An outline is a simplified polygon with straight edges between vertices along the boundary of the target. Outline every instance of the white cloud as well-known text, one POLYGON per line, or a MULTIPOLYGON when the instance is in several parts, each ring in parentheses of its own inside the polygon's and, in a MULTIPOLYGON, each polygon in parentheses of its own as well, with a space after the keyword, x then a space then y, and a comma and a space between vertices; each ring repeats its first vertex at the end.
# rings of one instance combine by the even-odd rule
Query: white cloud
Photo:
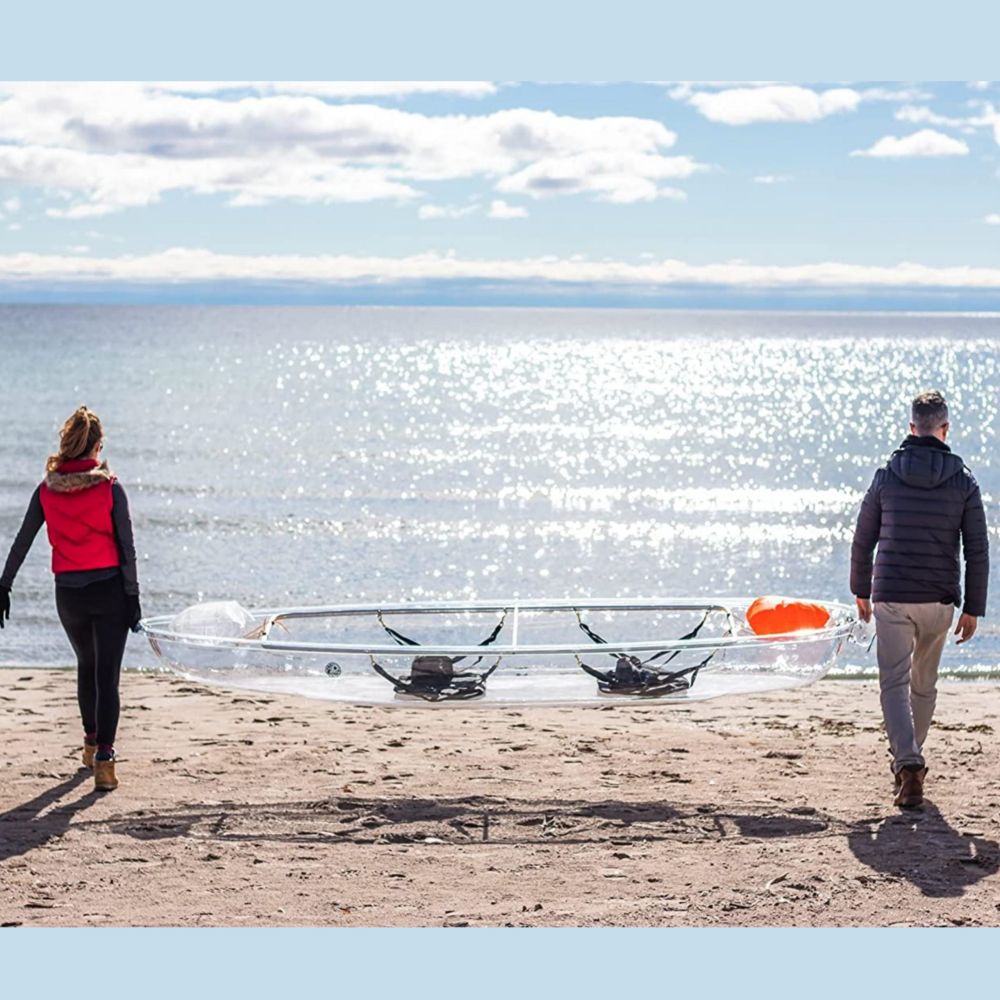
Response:
POLYGON ((790 182, 794 179, 792 175, 782 174, 769 174, 765 175, 758 175, 753 178, 753 182, 758 184, 771 185, 790 182))
POLYGON ((622 204, 665 198, 682 200, 686 197, 683 191, 671 186, 661 186, 663 180, 682 180, 705 168, 690 157, 682 156, 669 157, 639 153, 624 154, 601 152, 590 152, 576 155, 546 157, 517 172, 504 177, 496 186, 504 193, 528 195, 536 199, 558 194, 593 193, 599 200, 622 204))
POLYGON ((837 87, 819 90, 799 85, 783 83, 758 82, 739 84, 680 84, 669 91, 670 96, 693 106, 705 117, 714 122, 736 126, 754 123, 811 123, 833 115, 855 111, 864 102, 903 102, 927 99, 933 95, 912 87, 902 88, 870 87, 861 90, 851 87, 837 87))
POLYGON ((113 257, 90 257, 23 253, 0 256, 0 281, 12 284, 31 282, 197 282, 220 281, 253 282, 365 283, 380 284, 408 281, 473 280, 626 286, 649 289, 689 286, 758 289, 904 289, 911 288, 1000 290, 1000 267, 935 267, 906 262, 885 266, 857 265, 837 262, 797 265, 757 265, 736 260, 717 264, 692 264, 676 259, 647 260, 640 263, 612 259, 596 260, 580 256, 503 259, 468 258, 431 253, 402 257, 383 257, 276 255, 261 256, 218 254, 208 250, 177 248, 154 254, 113 257))
POLYGON ((525 207, 521 206, 512 205, 501 199, 496 199, 491 202, 488 213, 488 217, 494 219, 507 220, 527 217, 529 213, 525 207))
POLYGON ((153 204, 166 192, 183 190, 228 194, 232 205, 260 204, 282 198, 312 202, 356 202, 384 199, 404 200, 418 196, 415 188, 390 178, 386 173, 328 162, 305 154, 290 160, 271 159, 259 162, 221 158, 199 159, 185 163, 134 153, 107 154, 41 146, 0 145, 0 180, 62 192, 63 202, 46 210, 50 217, 74 219, 97 217, 121 210, 153 204))
POLYGON ((984 222, 989 225, 993 225, 1000 226, 1000 213, 989 213, 984 218, 984 222))
POLYGON ((421 205, 418 211, 418 216, 421 220, 450 219, 456 219, 465 217, 475 214, 479 211, 479 206, 474 204, 464 206, 442 205, 429 205, 421 205))
POLYGON ((848 88, 834 88, 819 92, 802 86, 786 85, 742 86, 715 91, 694 89, 686 85, 672 90, 671 95, 690 104, 710 121, 731 125, 741 125, 763 122, 814 122, 831 115, 855 110, 862 101, 862 94, 848 88))
POLYGON ((216 94, 249 91, 264 95, 275 94, 301 94, 336 99, 385 98, 399 99, 417 95, 443 95, 476 98, 491 96, 499 90, 495 83, 484 81, 278 81, 273 82, 233 81, 215 82, 174 81, 151 84, 155 88, 179 94, 216 94))
POLYGON ((22 204, 20 198, 13 196, 6 199, 2 202, 2 207, 5 212, 11 214, 15 214, 20 211, 22 204))
POLYGON ((962 156, 969 154, 969 147, 964 141, 954 138, 932 129, 923 129, 908 136, 903 137, 887 136, 880 139, 867 149, 852 151, 850 155, 856 157, 895 158, 962 156))
POLYGON ((933 94, 916 88, 900 88, 870 87, 859 92, 862 100, 866 102, 874 102, 878 101, 892 103, 909 102, 932 99, 933 94))
POLYGON ((1000 114, 991 103, 978 100, 969 101, 970 106, 978 109, 978 113, 974 113, 964 116, 951 116, 938 114, 927 107, 907 105, 896 111, 896 119, 914 124, 925 124, 958 129, 966 134, 971 134, 980 129, 991 129, 997 143, 1000 144, 1000 114))
POLYGON ((968 124, 968 119, 941 115, 924 106, 905 105, 897 110, 894 117, 899 121, 914 124, 922 124, 946 127, 962 127, 968 124))
POLYGON ((57 217, 82 218, 152 204, 169 191, 227 195, 232 206, 254 205, 282 199, 321 203, 413 199, 426 181, 477 179, 504 192, 525 191, 536 197, 569 193, 589 194, 608 201, 627 202, 677 194, 657 185, 662 178, 683 179, 702 167, 689 157, 667 156, 677 136, 658 120, 623 116, 582 118, 519 107, 482 115, 427 115, 371 104, 331 104, 307 94, 274 94, 247 96, 188 96, 143 84, 0 84, 0 180, 38 187, 63 199, 48 208, 57 217), (585 169, 589 176, 566 179, 565 174, 585 169))
POLYGON ((19 223, 11 223, 6 227, 10 231, 15 231, 13 232, 19 231, 24 227, 19 223))

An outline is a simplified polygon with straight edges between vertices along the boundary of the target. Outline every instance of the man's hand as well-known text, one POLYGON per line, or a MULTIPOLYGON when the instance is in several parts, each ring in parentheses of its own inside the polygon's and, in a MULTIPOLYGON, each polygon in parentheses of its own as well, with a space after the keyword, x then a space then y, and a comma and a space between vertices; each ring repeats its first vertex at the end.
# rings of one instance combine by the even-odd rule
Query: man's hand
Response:
POLYGON ((872 615, 872 606, 869 598, 856 597, 856 603, 860 619, 866 623, 870 622, 872 615))
POLYGON ((10 619, 10 590, 4 586, 0 586, 0 629, 4 629, 4 621, 10 619))
POLYGON ((961 644, 967 641, 973 637, 977 629, 978 620, 977 617, 966 613, 962 613, 959 619, 954 634, 961 635, 956 644, 961 644))

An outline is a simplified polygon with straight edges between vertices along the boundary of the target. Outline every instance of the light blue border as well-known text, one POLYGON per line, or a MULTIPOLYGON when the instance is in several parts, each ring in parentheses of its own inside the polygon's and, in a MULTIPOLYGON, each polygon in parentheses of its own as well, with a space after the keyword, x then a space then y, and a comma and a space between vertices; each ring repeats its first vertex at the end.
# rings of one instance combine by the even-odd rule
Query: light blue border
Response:
POLYGON ((2 931, 0 949, 4 994, 12 997, 133 996, 148 1000, 199 1000, 207 996, 238 1000, 323 1000, 327 997, 355 997, 363 1000, 461 997, 465 1000, 523 1000, 601 997, 607 1000, 673 997, 695 1000, 785 1000, 844 1000, 918 993, 922 996, 954 996, 983 976, 984 996, 996 995, 994 932, 979 930, 740 930, 736 929, 612 930, 318 930, 164 930, 2 931))
POLYGON ((779 79, 812 81, 981 79, 996 71, 996 40, 1000 35, 1000 8, 995 4, 957 0, 945 4, 923 0, 840 0, 836 3, 812 3, 807 0, 706 0, 657 4, 646 0, 511 0, 490 4, 468 0, 324 3, 295 0, 174 0, 170 2, 41 0, 5 5, 0 38, 0 75, 8 79, 413 79, 574 80, 779 79))
MULTIPOLYGON (((0 75, 8 79, 377 79, 604 80, 671 79, 903 80, 985 78, 995 71, 1000 7, 958 0, 945 5, 921 0, 814 4, 804 0, 662 3, 515 0, 489 5, 463 0, 365 4, 182 0, 159 4, 105 0, 98 4, 63 1, 7 4, 0 30, 0 75)), ((996 993, 995 931, 762 930, 376 931, 312 930, 13 930, 0 930, 0 975, 6 996, 132 995, 151 1000, 212 996, 277 1000, 347 995, 520 1000, 526 998, 672 996, 826 1000, 912 992, 950 994, 981 982, 983 997, 996 993)))

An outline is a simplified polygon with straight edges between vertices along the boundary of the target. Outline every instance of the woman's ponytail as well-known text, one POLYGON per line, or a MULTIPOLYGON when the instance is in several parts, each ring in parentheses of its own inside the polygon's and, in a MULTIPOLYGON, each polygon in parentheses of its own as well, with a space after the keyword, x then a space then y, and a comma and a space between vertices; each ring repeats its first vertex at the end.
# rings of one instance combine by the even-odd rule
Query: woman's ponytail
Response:
POLYGON ((49 456, 47 463, 47 472, 54 472, 65 462, 80 459, 90 454, 103 437, 102 425, 98 417, 85 406, 81 406, 66 420, 60 432, 60 441, 58 453, 49 456))

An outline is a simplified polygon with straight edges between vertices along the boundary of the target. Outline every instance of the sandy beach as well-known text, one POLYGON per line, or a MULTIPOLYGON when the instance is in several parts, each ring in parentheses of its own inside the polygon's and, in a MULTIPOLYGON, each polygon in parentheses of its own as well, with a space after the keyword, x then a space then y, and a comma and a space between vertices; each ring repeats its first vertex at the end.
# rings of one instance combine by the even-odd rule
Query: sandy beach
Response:
POLYGON ((0 924, 8 925, 268 925, 436 926, 781 925, 1000 925, 1000 778, 996 766, 1000 686, 951 682, 943 686, 928 752, 931 767, 924 809, 905 813, 894 808, 874 684, 841 681, 744 700, 727 699, 669 708, 544 709, 452 712, 348 708, 293 698, 197 687, 176 677, 131 673, 125 677, 118 791, 98 796, 79 762, 72 672, 28 669, 0 674, 0 709, 6 745, 0 788, 0 924))

